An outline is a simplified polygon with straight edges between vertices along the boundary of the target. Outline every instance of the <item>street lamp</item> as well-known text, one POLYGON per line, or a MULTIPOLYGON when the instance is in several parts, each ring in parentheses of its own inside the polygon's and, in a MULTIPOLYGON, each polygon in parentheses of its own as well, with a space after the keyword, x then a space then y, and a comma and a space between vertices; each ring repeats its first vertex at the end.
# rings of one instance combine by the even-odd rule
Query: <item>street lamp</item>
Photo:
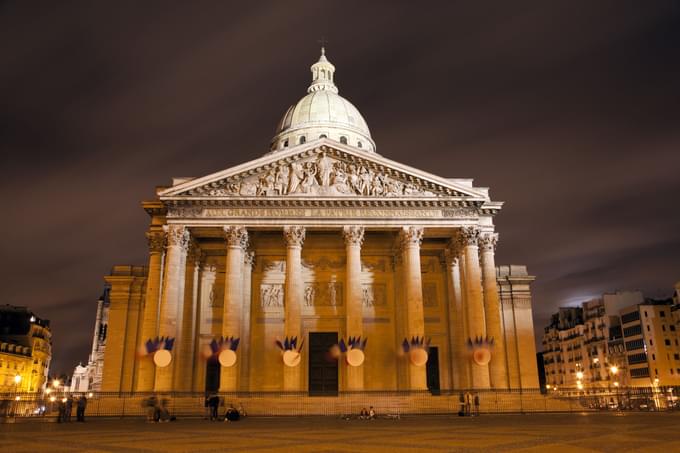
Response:
POLYGON ((21 383, 22 377, 21 375, 17 374, 16 374, 13 379, 15 384, 15 396, 14 401, 15 399, 14 408, 12 412, 13 417, 16 413, 17 406, 19 399, 20 401, 20 397, 21 396, 17 395, 20 383, 21 383))

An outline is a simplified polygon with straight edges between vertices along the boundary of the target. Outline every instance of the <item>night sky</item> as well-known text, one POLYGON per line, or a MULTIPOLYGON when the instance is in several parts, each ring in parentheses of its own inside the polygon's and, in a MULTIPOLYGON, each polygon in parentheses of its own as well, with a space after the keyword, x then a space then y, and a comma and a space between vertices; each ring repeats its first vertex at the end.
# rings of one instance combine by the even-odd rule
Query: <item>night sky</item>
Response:
POLYGON ((230 5, 223 2, 131 2, 126 5, 97 2, 3 2, 0 7, 0 192, 3 203, 0 242, 0 303, 26 305, 53 323, 54 349, 53 372, 70 372, 76 363, 88 360, 97 300, 103 289, 103 277, 114 264, 146 264, 148 217, 139 202, 152 198, 155 185, 168 185, 172 176, 203 176, 266 154, 275 126, 287 107, 303 96, 310 80, 309 66, 319 57, 319 39, 324 35, 340 93, 357 106, 366 119, 381 155, 444 177, 474 178, 477 186, 490 186, 492 199, 507 202, 497 219, 499 264, 525 264, 537 278, 534 288, 534 312, 537 335, 557 306, 571 304, 617 289, 641 289, 649 296, 669 296, 680 273, 680 3, 659 1, 536 2, 240 2, 230 5))

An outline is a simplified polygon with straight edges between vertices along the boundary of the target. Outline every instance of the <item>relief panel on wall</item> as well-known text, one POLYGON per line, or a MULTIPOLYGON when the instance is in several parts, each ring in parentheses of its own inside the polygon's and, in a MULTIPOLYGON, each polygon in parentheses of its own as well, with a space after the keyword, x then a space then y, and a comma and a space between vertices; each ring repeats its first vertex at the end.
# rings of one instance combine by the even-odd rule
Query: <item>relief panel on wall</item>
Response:
POLYGON ((366 284, 362 285, 362 305, 367 308, 376 307, 383 307, 387 305, 387 301, 386 286, 383 282, 378 284, 366 284))
POLYGON ((305 306, 311 307, 329 306, 327 307, 341 306, 343 303, 343 285, 339 282, 309 282, 305 284, 304 296, 305 306))

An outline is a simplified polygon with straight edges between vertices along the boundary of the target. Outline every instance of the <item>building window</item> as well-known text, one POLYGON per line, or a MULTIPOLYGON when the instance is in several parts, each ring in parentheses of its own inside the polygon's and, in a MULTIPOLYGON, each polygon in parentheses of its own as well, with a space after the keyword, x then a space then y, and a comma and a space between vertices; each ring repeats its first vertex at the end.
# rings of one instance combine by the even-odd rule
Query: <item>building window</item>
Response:
POLYGON ((327 138, 327 135, 325 134, 321 134, 319 137, 319 139, 327 138))
POLYGON ((675 325, 670 325, 670 327, 669 325, 670 331, 676 331, 675 325))
POLYGON ((674 355, 674 359, 676 360, 680 360, 680 354, 676 353, 674 355))
POLYGON ((665 317, 665 313, 662 309, 660 312, 660 317, 664 318, 665 317))
POLYGON ((362 148, 362 143, 363 142, 359 141, 357 143, 358 148, 362 148))
POLYGON ((656 360, 655 355, 653 352, 652 356, 652 360, 655 361, 656 360))
POLYGON ((646 319, 648 316, 648 315, 647 311, 644 311, 644 315, 646 319))
POLYGON ((340 139, 340 143, 345 144, 347 144, 347 137, 343 136, 341 136, 340 139))
POLYGON ((670 346, 671 344, 671 343, 670 339, 665 339, 665 341, 664 341, 666 346, 670 346))
POLYGON ((649 333, 650 329, 650 325, 646 325, 647 330, 649 333))
POLYGON ((674 374, 674 370, 672 369, 670 369, 670 374, 673 375, 674 374))
POLYGON ((649 340, 650 346, 653 346, 653 340, 651 339, 649 340))
POLYGON ((662 331, 666 332, 664 331, 666 331, 666 327, 665 324, 662 324, 662 331))
POLYGON ((299 144, 304 144, 306 142, 306 138, 305 136, 301 136, 299 139, 299 144))
POLYGON ((288 147, 289 142, 287 138, 286 140, 284 140, 283 145, 284 149, 286 147, 288 147))

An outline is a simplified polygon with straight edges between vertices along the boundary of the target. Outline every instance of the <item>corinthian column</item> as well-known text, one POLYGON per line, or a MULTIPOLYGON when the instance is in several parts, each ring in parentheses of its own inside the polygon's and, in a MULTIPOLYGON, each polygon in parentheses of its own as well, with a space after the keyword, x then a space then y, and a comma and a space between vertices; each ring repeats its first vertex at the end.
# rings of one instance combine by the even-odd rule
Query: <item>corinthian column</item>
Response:
MULTIPOLYGON (((224 234, 226 242, 225 282, 222 329, 222 335, 240 338, 241 330, 243 299, 243 271, 244 253, 248 243, 248 234, 246 228, 242 226, 229 226, 224 228, 224 234)), ((235 365, 221 368, 220 383, 220 391, 238 391, 238 378, 243 347, 239 347, 237 351, 237 361, 235 365)))
POLYGON ((193 372, 195 364, 195 359, 196 323, 198 315, 197 311, 198 307, 198 287, 200 268, 201 252, 200 248, 196 242, 192 240, 189 245, 186 262, 185 279, 181 326, 180 342, 175 343, 176 352, 178 360, 175 363, 175 374, 177 377, 177 384, 174 386, 177 391, 192 391, 193 372))
POLYGON ((251 325, 252 275, 252 270, 255 263, 255 251, 247 251, 244 253, 243 274, 243 305, 241 335, 241 373, 239 386, 241 391, 249 391, 250 369, 250 354, 252 353, 251 340, 251 325))
MULTIPOLYGON (((473 341, 478 337, 485 338, 486 333, 484 307, 482 297, 481 275, 479 263, 478 250, 478 245, 479 229, 476 227, 464 227, 460 229, 459 236, 460 243, 463 248, 463 252, 465 260, 465 300, 468 328, 468 335, 473 341)), ((471 387, 483 389, 490 386, 488 365, 481 365, 471 361, 471 387)))
MULTIPOLYGON (((346 247, 346 282, 345 286, 346 298, 346 335, 358 337, 363 335, 363 314, 361 280, 361 247, 364 237, 364 228, 361 226, 345 226, 343 230, 343 235, 346 247)), ((359 366, 347 366, 347 390, 363 390, 364 386, 363 373, 363 365, 359 366)))
MULTIPOLYGON (((174 338, 175 346, 172 352, 173 360, 177 360, 178 354, 177 348, 178 344, 179 328, 178 324, 181 320, 181 310, 183 299, 186 254, 190 236, 188 231, 183 225, 167 225, 163 227, 166 234, 166 242, 165 277, 163 283, 159 315, 160 323, 158 332, 160 336, 174 338)), ((156 369, 154 390, 159 391, 169 391, 174 390, 174 362, 168 366, 156 369)))
POLYGON ((449 300, 449 322, 450 340, 452 355, 452 363, 453 389, 464 389, 469 387, 469 365, 466 352, 467 328, 465 320, 465 314, 463 298, 463 291, 461 283, 461 265, 459 257, 460 251, 460 247, 455 241, 451 241, 445 251, 449 300))
MULTIPOLYGON (((420 254, 420 246, 424 231, 422 227, 409 226, 402 229, 400 237, 401 243, 404 274, 404 281, 408 338, 415 336, 424 336, 424 319, 420 254)), ((427 390, 426 369, 423 365, 419 367, 409 363, 409 388, 413 390, 427 390)))
MULTIPOLYGON (((140 350, 144 350, 147 339, 156 336, 158 327, 157 323, 158 317, 161 281, 163 264, 163 253, 165 246, 165 234, 161 231, 151 231, 146 233, 149 249, 149 260, 148 273, 140 333, 139 346, 140 350)), ((137 360, 137 365, 136 382, 134 388, 137 391, 152 391, 154 386, 154 379, 155 367, 150 357, 147 356, 137 360)))
MULTIPOLYGON (((286 226, 283 231, 287 249, 284 300, 285 323, 284 328, 286 337, 298 337, 298 345, 301 340, 301 309, 300 305, 304 295, 304 290, 302 278, 302 272, 301 251, 305 236, 305 228, 301 226, 286 226)), ((303 390, 301 376, 301 365, 290 367, 284 365, 284 391, 299 391, 303 390)))
POLYGON ((480 237, 482 274, 484 294, 484 306, 487 336, 494 339, 494 348, 489 365, 490 381, 492 388, 509 388, 504 338, 501 320, 501 309, 497 283, 494 253, 499 234, 487 233, 480 237))

